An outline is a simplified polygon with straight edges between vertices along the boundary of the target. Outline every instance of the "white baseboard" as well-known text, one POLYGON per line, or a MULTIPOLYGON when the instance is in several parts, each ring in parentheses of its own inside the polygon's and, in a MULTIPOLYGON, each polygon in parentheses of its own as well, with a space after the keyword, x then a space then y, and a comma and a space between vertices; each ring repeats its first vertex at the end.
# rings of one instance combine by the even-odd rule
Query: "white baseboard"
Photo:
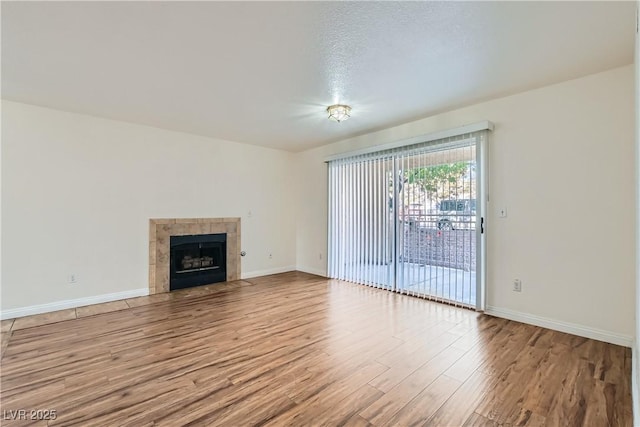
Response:
POLYGON ((296 266, 296 270, 302 272, 312 274, 323 277, 327 277, 326 271, 309 267, 298 266, 297 268, 296 266))
POLYGON ((593 339, 627 347, 632 347, 633 343, 633 337, 598 329, 538 316, 529 314, 491 306, 487 306, 485 313, 490 315, 542 327, 579 336, 593 339))
POLYGON ((289 272, 296 270, 295 266, 287 266, 285 267, 280 267, 271 269, 251 271, 252 272, 241 272, 241 279, 246 279, 274 274, 289 272))
POLYGON ((640 426, 640 398, 637 378, 640 373, 638 370, 638 365, 637 342, 632 349, 632 397, 633 419, 633 426, 640 426))
POLYGON ((142 296, 146 296, 149 292, 149 288, 139 288, 139 289, 80 298, 24 307, 0 311, 0 319, 4 320, 38 314, 46 313, 60 310, 80 307, 95 304, 109 302, 142 296))

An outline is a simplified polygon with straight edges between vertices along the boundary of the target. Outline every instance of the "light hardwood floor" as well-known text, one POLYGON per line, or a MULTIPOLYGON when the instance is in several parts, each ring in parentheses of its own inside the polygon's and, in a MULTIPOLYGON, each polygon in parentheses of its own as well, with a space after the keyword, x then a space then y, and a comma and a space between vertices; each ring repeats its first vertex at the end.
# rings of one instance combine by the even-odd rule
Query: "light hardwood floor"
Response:
POLYGON ((16 410, 48 410, 55 410, 57 417, 49 425, 99 426, 200 425, 241 426, 250 425, 347 426, 487 426, 508 425, 589 426, 632 426, 630 383, 631 352, 626 348, 492 317, 428 301, 301 273, 283 274, 204 287, 155 298, 139 298, 128 303, 132 308, 12 331, 3 324, 7 340, 1 363, 1 407, 5 425, 48 425, 44 422, 10 421, 16 410))

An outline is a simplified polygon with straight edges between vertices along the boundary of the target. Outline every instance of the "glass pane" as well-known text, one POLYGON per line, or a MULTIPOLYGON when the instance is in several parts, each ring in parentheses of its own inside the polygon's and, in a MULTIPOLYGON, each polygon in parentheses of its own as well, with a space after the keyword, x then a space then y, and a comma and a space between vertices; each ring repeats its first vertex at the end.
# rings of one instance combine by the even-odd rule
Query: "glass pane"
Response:
POLYGON ((402 182, 399 198, 402 204, 398 210, 399 234, 397 289, 402 292, 471 306, 475 305, 476 279, 475 269, 476 211, 476 162, 474 145, 431 153, 413 154, 400 159, 402 182))

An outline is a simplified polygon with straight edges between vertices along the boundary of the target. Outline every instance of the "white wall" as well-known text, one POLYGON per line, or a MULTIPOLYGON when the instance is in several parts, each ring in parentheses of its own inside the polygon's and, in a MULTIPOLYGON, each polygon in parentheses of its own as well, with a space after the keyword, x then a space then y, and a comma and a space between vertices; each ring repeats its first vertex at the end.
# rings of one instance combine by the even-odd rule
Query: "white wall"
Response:
MULTIPOLYGON (((493 121, 496 126, 490 140, 489 173, 490 199, 488 219, 488 307, 501 315, 630 345, 634 334, 634 226, 634 71, 631 65, 587 77, 475 105, 297 154, 296 163, 298 176, 297 253, 298 269, 314 272, 326 272, 326 165, 322 162, 326 156, 395 141, 483 120, 493 121), (521 278, 523 289, 521 293, 510 291, 513 278, 521 278), (497 209, 504 206, 508 209, 508 218, 497 218, 497 209)), ((358 120, 356 105, 352 120, 358 120)))
POLYGON ((148 288, 148 218, 179 217, 242 217, 242 248, 248 255, 242 259, 243 276, 294 269, 295 265, 295 216, 291 166, 293 155, 282 151, 229 142, 11 102, 2 101, 2 310, 148 288), (78 284, 70 286, 67 282, 70 273, 78 274, 78 284))

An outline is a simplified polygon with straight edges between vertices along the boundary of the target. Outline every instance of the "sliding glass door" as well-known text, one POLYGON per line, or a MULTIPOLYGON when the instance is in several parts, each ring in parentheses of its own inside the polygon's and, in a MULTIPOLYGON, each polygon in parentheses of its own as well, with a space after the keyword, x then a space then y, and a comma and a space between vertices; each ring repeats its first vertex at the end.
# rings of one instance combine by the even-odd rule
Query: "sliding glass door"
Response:
POLYGON ((398 273, 396 279, 397 290, 410 294, 421 295, 471 306, 475 305, 476 294, 476 233, 477 189, 475 147, 471 141, 463 146, 397 156, 403 184, 399 191, 397 216, 398 220, 398 273))
POLYGON ((484 172, 483 149, 486 138, 484 131, 341 159, 329 162, 329 273, 331 277, 469 307, 483 309, 484 291, 483 261, 484 235, 484 172))

